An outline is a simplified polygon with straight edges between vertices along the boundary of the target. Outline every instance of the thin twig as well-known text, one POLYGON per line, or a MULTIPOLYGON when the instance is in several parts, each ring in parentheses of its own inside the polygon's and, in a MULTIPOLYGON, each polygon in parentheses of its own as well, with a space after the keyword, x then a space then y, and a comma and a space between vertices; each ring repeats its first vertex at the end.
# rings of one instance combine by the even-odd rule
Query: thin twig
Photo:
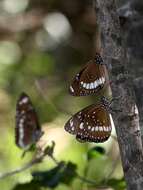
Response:
POLYGON ((3 173, 0 174, 0 180, 7 177, 11 176, 24 171, 30 168, 34 165, 40 163, 46 155, 42 155, 42 156, 36 158, 25 165, 21 167, 9 172, 3 173))
POLYGON ((49 155, 49 156, 56 165, 60 164, 59 163, 59 161, 57 161, 57 160, 53 155, 49 155))

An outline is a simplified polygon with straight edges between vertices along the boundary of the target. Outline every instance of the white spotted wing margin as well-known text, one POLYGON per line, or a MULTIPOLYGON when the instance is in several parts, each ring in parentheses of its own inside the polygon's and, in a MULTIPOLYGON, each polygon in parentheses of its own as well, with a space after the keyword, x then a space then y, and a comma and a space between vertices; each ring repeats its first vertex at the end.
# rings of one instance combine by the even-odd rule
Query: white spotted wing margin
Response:
POLYGON ((26 93, 21 93, 17 102, 16 109, 16 118, 15 137, 15 142, 17 146, 21 148, 26 150, 26 149, 30 148, 30 146, 36 143, 42 135, 42 133, 40 125, 38 119, 38 117, 31 101, 29 97, 26 93))
POLYGON ((91 105, 83 109, 74 115, 69 119, 65 125, 65 130, 71 134, 75 135, 77 140, 80 142, 92 142, 99 143, 104 142, 110 137, 112 129, 111 125, 110 114, 106 108, 101 104, 96 105, 94 104, 91 105))

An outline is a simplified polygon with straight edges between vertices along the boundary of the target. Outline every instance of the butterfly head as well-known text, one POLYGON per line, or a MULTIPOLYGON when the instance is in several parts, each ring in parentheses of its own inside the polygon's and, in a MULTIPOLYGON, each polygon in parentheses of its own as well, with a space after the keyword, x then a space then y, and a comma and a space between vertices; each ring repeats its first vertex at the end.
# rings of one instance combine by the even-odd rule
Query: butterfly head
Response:
POLYGON ((100 54, 98 53, 96 53, 94 59, 95 63, 98 64, 103 64, 103 60, 100 54))
POLYGON ((111 102, 107 97, 103 96, 101 98, 101 102, 103 106, 107 109, 111 108, 110 107, 111 102))

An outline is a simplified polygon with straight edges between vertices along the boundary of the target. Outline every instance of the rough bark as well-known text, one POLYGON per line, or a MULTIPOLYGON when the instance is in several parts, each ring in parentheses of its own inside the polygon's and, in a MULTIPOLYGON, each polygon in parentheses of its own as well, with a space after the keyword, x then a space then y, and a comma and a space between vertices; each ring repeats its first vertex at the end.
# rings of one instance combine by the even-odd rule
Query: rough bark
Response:
POLYGON ((135 102, 132 79, 132 77, 128 74, 127 70, 128 64, 127 66, 128 61, 126 52, 126 48, 124 44, 124 39, 121 32, 119 22, 116 6, 116 0, 95 0, 95 7, 97 17, 97 21, 101 28, 102 34, 102 46, 104 59, 108 65, 110 69, 111 78, 112 82, 113 98, 120 97, 116 102, 115 100, 113 105, 115 109, 120 109, 122 112, 117 112, 113 114, 117 135, 121 156, 123 169, 128 190, 143 190, 143 150, 139 122, 139 117, 137 108, 135 102))

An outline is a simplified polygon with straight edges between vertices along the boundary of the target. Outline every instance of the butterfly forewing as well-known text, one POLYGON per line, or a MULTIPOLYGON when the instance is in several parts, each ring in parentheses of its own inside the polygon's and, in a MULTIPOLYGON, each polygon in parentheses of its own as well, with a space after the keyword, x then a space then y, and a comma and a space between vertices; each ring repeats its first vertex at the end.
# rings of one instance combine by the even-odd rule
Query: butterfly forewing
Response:
POLYGON ((71 134, 76 135, 77 131, 77 128, 80 124, 82 119, 83 121, 84 119, 84 112, 87 108, 88 109, 88 108, 89 107, 85 108, 81 111, 80 111, 74 115, 69 119, 65 125, 65 127, 64 127, 66 131, 70 133, 71 134))
POLYGON ((71 95, 76 96, 85 96, 94 93, 98 92, 98 91, 104 87, 108 80, 108 74, 107 69, 105 63, 104 65, 101 57, 100 57, 101 59, 97 59, 97 57, 93 60, 89 61, 86 65, 74 78, 71 85, 70 86, 69 91, 71 95))
POLYGON ((86 108, 85 108, 76 114, 67 122, 65 126, 65 130, 69 132, 71 131, 75 131, 72 134, 76 135, 76 139, 81 142, 87 142, 85 141, 94 142, 103 142, 107 140, 110 136, 111 132, 111 125, 110 116, 106 108, 100 104, 98 105, 93 105, 95 104, 91 105, 86 108))
POLYGON ((38 119, 37 115, 30 99, 25 93, 22 93, 19 98, 17 102, 16 111, 16 126, 15 130, 16 136, 16 145, 20 147, 21 148, 26 149, 34 143, 40 138, 42 134, 38 119))

